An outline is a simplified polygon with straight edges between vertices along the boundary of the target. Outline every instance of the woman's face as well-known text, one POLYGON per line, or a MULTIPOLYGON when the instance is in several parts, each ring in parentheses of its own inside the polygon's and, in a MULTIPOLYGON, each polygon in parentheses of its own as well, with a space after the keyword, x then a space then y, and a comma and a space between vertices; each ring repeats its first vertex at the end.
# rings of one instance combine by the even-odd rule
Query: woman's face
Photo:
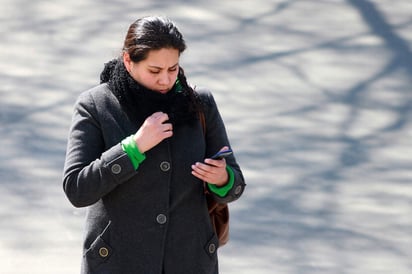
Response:
POLYGON ((123 53, 123 60, 127 70, 134 80, 135 80, 145 87, 154 91, 164 94, 173 88, 179 71, 179 50, 172 48, 161 48, 163 49, 149 51, 147 58, 136 63, 131 60, 128 53, 123 53))

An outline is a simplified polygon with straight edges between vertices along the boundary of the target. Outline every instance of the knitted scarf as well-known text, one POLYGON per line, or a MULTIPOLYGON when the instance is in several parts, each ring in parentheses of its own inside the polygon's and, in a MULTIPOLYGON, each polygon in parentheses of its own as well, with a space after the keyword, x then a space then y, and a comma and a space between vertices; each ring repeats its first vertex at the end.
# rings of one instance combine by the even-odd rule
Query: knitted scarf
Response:
POLYGON ((170 123, 174 126, 178 126, 184 124, 192 123, 197 120, 196 110, 192 105, 188 92, 181 90, 181 86, 175 84, 172 90, 164 94, 148 89, 143 86, 133 79, 127 71, 122 61, 118 59, 114 59, 106 63, 100 77, 100 83, 107 83, 109 88, 116 97, 127 115, 132 122, 136 122, 139 126, 143 123, 145 119, 154 113, 160 111, 168 114, 170 123))

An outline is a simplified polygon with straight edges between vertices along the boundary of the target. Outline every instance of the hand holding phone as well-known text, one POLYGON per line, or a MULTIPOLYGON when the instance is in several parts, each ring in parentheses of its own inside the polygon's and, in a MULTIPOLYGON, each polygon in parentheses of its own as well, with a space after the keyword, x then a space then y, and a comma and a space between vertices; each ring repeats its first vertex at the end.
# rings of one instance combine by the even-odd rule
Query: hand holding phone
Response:
POLYGON ((210 184, 214 184, 220 186, 222 186, 228 182, 229 177, 228 172, 226 168, 226 162, 221 160, 229 156, 233 153, 231 149, 228 148, 228 146, 224 146, 221 150, 214 155, 205 159, 203 163, 197 162, 192 165, 192 175, 210 184))

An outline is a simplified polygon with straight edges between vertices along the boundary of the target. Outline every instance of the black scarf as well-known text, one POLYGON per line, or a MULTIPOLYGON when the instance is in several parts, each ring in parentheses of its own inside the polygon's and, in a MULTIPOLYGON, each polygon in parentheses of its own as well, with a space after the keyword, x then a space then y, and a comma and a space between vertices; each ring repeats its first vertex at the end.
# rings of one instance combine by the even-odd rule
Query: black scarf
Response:
POLYGON ((140 126, 146 118, 156 112, 161 111, 168 114, 169 120, 174 126, 178 126, 182 124, 192 123, 197 120, 196 112, 192 106, 188 92, 181 90, 181 85, 175 85, 174 88, 165 94, 160 93, 146 88, 133 79, 127 71, 122 61, 118 59, 114 59, 106 63, 100 77, 101 83, 108 83, 109 88, 119 101, 125 112, 131 121, 136 123, 140 126))

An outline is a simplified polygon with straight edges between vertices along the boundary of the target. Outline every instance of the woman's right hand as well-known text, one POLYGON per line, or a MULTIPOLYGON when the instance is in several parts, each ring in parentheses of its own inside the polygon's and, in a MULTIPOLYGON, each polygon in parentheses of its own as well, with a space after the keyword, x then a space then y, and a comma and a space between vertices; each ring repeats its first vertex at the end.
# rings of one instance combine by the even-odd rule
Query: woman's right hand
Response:
POLYGON ((161 112, 156 112, 147 118, 134 136, 134 139, 140 152, 144 153, 152 148, 158 144, 163 140, 172 136, 173 134, 173 127, 171 123, 166 123, 169 119, 168 114, 161 112))

